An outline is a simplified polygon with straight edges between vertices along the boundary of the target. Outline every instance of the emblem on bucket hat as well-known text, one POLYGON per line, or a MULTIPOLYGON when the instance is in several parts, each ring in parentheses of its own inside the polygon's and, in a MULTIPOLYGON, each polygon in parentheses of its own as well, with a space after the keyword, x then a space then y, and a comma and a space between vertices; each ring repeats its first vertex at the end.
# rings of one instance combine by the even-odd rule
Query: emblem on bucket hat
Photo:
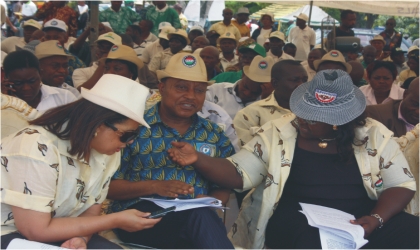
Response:
POLYGON ((267 69, 268 65, 269 64, 265 61, 261 61, 260 63, 259 61, 258 67, 261 69, 267 69))
POLYGON ((115 46, 112 46, 111 51, 115 51, 118 50, 119 47, 117 45, 113 45, 115 46))
POLYGON ((194 67, 196 65, 197 61, 195 57, 191 55, 186 55, 188 56, 185 56, 182 60, 183 65, 190 68, 194 67))
POLYGON ((318 101, 322 103, 330 103, 336 100, 337 94, 335 93, 331 93, 317 89, 315 91, 315 96, 318 101))
POLYGON ((57 41, 56 45, 59 49, 63 49, 62 45, 58 42, 57 41))
POLYGON ((58 24, 58 22, 57 21, 53 21, 52 20, 51 25, 55 25, 54 26, 58 24))

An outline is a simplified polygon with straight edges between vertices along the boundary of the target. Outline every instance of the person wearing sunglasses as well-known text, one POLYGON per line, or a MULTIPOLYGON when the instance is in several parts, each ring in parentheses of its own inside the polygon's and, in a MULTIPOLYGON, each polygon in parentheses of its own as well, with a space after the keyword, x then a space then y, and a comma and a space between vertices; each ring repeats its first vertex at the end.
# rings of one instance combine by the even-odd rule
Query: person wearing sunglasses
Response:
POLYGON ((76 96, 69 91, 64 89, 52 87, 41 83, 40 66, 38 59, 34 54, 26 50, 22 50, 18 51, 15 51, 7 55, 3 62, 3 66, 5 74, 5 79, 1 84, 3 94, 11 95, 23 100, 29 105, 39 111, 43 111, 63 105, 73 102, 77 100, 76 96))
POLYGON ((228 236, 237 248, 258 249, 265 247, 272 249, 322 249, 319 229, 309 225, 306 216, 300 212, 300 202, 333 208, 352 214, 356 219, 347 222, 363 227, 364 237, 369 242, 362 248, 375 249, 396 248, 409 249, 419 249, 419 218, 403 211, 416 192, 416 182, 408 164, 399 146, 393 139, 393 132, 377 121, 365 117, 366 100, 362 92, 353 84, 350 76, 342 70, 325 70, 317 73, 313 80, 302 84, 294 90, 290 98, 290 108, 292 112, 263 125, 253 139, 243 146, 240 152, 226 159, 208 157, 198 152, 187 142, 172 142, 172 148, 168 150, 170 160, 184 166, 191 166, 211 181, 222 187, 235 189, 241 191, 252 189, 243 202, 239 215, 228 236))
MULTIPOLYGON (((204 61, 197 55, 185 53, 177 53, 170 60, 165 70, 158 70, 160 101, 147 110, 143 118, 151 127, 140 126, 140 133, 133 143, 124 149, 121 156, 121 165, 112 178, 108 195, 109 199, 113 200, 109 208, 109 212, 114 213, 131 209, 142 211, 153 212, 162 209, 152 202, 143 200, 141 198, 154 198, 169 199, 173 198, 190 199, 211 196, 221 200, 225 205, 229 198, 230 191, 214 185, 193 168, 182 168, 167 158, 167 151, 172 141, 186 141, 195 145, 195 149, 212 157, 228 157, 234 153, 234 148, 221 127, 214 123, 201 117, 197 113, 202 110, 207 90, 208 82, 204 61)), ((123 242, 138 244, 161 249, 169 248, 174 249, 181 248, 210 249, 229 249, 234 248, 228 239, 226 229, 216 212, 208 208, 197 208, 166 214, 154 228, 133 232, 124 229, 116 229, 115 232, 123 242)), ((212 109, 213 114, 218 112, 212 109)))
POLYGON ((121 157, 120 150, 132 143, 139 133, 139 125, 149 127, 143 118, 144 107, 148 92, 147 88, 129 79, 115 75, 108 74, 103 76, 91 90, 83 88, 81 92, 82 98, 75 102, 49 110, 31 122, 29 126, 3 139, 1 151, 1 190, 2 194, 1 201, 1 246, 4 250, 15 237, 74 249, 115 249, 121 247, 97 235, 97 232, 114 228, 121 228, 128 231, 136 231, 152 227, 161 219, 146 219, 149 214, 134 209, 108 215, 100 216, 102 203, 106 198, 111 178, 119 166, 121 157))

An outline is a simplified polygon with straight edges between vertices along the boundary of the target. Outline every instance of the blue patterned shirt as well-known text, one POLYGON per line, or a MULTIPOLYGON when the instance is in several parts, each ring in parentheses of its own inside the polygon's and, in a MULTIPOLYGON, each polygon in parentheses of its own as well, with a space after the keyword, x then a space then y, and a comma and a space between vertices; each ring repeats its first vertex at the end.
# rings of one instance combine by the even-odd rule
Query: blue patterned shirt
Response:
POLYGON ((65 81, 64 82, 74 87, 72 77, 74 70, 81 68, 85 68, 86 66, 83 61, 82 61, 75 55, 74 55, 71 53, 66 49, 64 49, 65 53, 74 57, 72 58, 70 58, 68 64, 69 65, 68 70, 69 74, 65 77, 65 81))
MULTIPOLYGON (((130 145, 125 148, 122 153, 121 165, 114 175, 112 179, 122 179, 130 181, 159 180, 177 180, 182 181, 194 187, 194 194, 188 195, 180 195, 179 198, 194 198, 200 194, 208 195, 209 189, 214 186, 191 166, 182 167, 172 162, 168 157, 167 150, 172 147, 170 142, 177 141, 181 141, 189 143, 194 146, 197 151, 201 152, 213 157, 224 158, 228 157, 234 154, 234 149, 230 141, 221 128, 215 124, 197 115, 193 117, 194 121, 185 134, 181 135, 177 130, 170 127, 162 122, 158 113, 160 102, 147 111, 144 118, 151 128, 141 127, 140 133, 137 139, 130 145)), ((122 201, 114 201, 111 207, 112 212, 117 212, 125 209, 141 200, 138 198, 122 201)), ((149 197, 164 198, 157 195, 150 195, 149 197)))

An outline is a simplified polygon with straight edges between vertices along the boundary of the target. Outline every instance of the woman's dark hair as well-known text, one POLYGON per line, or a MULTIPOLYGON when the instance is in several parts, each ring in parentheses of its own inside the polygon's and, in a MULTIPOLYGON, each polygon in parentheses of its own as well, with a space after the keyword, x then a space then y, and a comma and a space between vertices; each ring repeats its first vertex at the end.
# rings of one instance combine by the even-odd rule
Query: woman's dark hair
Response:
POLYGON ((336 136, 337 149, 340 159, 340 161, 346 163, 350 163, 353 158, 354 152, 352 145, 361 146, 362 144, 358 145, 355 139, 355 130, 356 128, 365 126, 366 122, 366 116, 367 118, 366 112, 364 112, 352 121, 346 124, 338 126, 338 130, 336 131, 337 137, 336 136))
POLYGON ((369 80, 374 72, 379 69, 381 68, 385 68, 390 71, 392 75, 394 80, 395 80, 398 74, 397 68, 396 68, 395 64, 391 62, 377 60, 371 63, 370 63, 366 69, 369 80))
POLYGON ((129 119, 125 116, 91 102, 85 99, 80 99, 78 101, 54 108, 49 110, 40 117, 29 122, 32 125, 37 125, 41 126, 58 137, 63 140, 69 140, 71 147, 68 151, 69 154, 74 155, 81 159, 90 154, 90 144, 98 127, 106 121, 112 124, 119 123, 129 119))
POLYGON ((117 61, 123 64, 127 65, 128 69, 132 75, 133 75, 131 79, 134 80, 136 80, 138 76, 138 69, 137 65, 131 62, 125 60, 115 59, 106 59, 105 63, 107 63, 111 61, 117 61))
POLYGON ((411 77, 407 79, 406 79, 402 85, 401 86, 402 88, 407 90, 409 87, 411 83, 416 77, 411 77))
POLYGON ((35 55, 31 52, 26 50, 22 50, 18 51, 15 51, 8 54, 4 59, 3 64, 3 68, 5 72, 5 76, 8 77, 11 72, 18 69, 31 68, 35 68, 39 72, 40 70, 39 65, 39 61, 35 55))

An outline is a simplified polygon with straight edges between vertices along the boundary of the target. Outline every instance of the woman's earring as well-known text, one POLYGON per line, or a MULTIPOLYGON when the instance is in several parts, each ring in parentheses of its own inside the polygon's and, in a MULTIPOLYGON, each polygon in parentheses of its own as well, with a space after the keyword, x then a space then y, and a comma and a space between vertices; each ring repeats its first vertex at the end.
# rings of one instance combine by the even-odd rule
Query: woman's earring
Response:
POLYGON ((338 129, 337 125, 333 125, 333 130, 337 131, 338 129))
POLYGON ((96 137, 98 133, 96 132, 95 131, 94 137, 96 137))

